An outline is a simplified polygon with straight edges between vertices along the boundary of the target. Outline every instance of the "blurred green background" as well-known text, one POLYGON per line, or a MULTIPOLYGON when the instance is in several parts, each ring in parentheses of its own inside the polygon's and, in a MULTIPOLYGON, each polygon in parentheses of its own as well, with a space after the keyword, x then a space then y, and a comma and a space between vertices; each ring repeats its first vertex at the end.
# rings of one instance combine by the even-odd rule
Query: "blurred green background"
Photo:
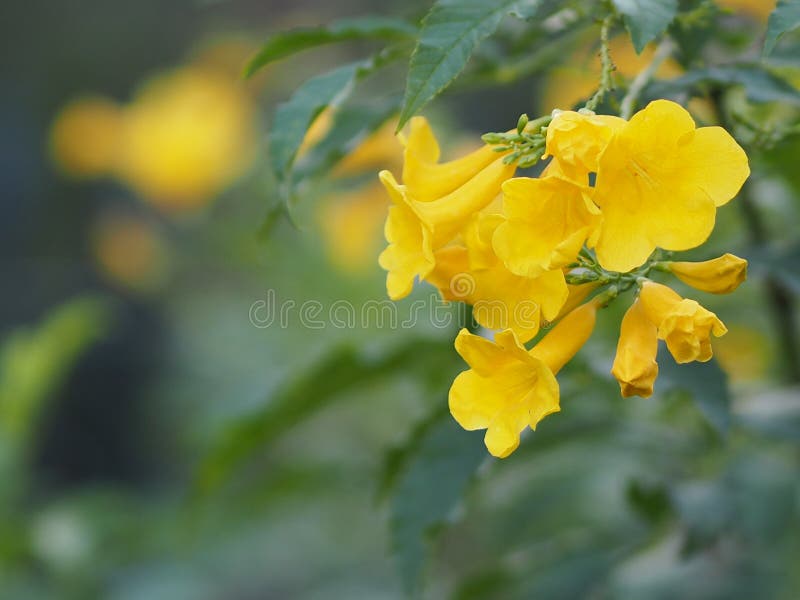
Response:
MULTIPOLYGON (((446 413, 446 389, 462 365, 451 344, 464 313, 457 307, 439 307, 439 324, 428 317, 434 290, 421 286, 395 310, 400 323, 426 303, 414 326, 390 327, 363 307, 386 296, 377 262, 387 204, 374 176, 381 167, 399 168, 400 146, 384 126, 325 177, 310 178, 290 216, 274 215, 280 194, 266 164, 266 130, 275 106, 306 78, 363 54, 363 43, 328 47, 285 60, 246 82, 240 70, 269 32, 365 13, 419 17, 430 3, 362 0, 107 2, 60 3, 10 0, 0 8, 0 154, 2 274, 0 366, 0 598, 225 599, 298 598, 403 598, 409 590, 431 598, 799 598, 800 590, 800 393, 797 358, 787 354, 787 339, 797 347, 797 294, 800 289, 800 146, 797 135, 751 153, 753 176, 747 190, 767 233, 754 233, 752 216, 732 203, 719 212, 719 225, 702 258, 732 250, 751 259, 751 280, 732 297, 695 296, 730 326, 709 371, 671 365, 665 355, 656 398, 622 400, 609 373, 622 307, 611 307, 590 344, 560 378, 563 412, 545 421, 508 461, 487 459, 480 435, 462 432, 446 413), (305 302, 319 302, 323 327, 310 326, 298 309, 305 302), (267 320, 276 305, 291 308, 286 322, 267 320), (356 307, 357 323, 347 324, 348 306, 356 307)), ((518 114, 574 104, 593 90, 592 49, 581 41, 530 76, 457 87, 427 112, 452 153, 477 142, 478 133, 512 126, 518 114)), ((731 2, 716 24, 734 51, 746 54, 774 2, 731 2)), ((750 104, 735 90, 728 96, 734 112, 797 126, 797 103, 750 104)), ((798 81, 800 46, 791 40, 774 67, 798 81)), ((621 38, 615 52, 621 77, 633 76, 642 65, 621 38)), ((403 65, 372 84, 394 94, 402 90, 403 65)), ((702 100, 690 106, 699 122, 709 119, 702 100)), ((477 64, 488 65, 497 49, 488 44, 477 64)), ((675 64, 659 75, 674 76, 689 66, 675 64)), ((308 144, 326 135, 324 117, 308 144)))

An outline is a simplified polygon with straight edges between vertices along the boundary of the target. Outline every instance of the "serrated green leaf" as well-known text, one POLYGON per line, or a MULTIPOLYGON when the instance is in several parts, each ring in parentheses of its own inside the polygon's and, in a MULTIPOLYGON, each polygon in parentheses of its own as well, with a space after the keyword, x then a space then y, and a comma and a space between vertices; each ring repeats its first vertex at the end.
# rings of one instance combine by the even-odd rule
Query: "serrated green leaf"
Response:
POLYGON ((482 40, 494 33, 505 16, 512 12, 531 18, 542 3, 538 0, 497 0, 490 2, 483 0, 438 0, 423 21, 418 43, 411 58, 403 106, 398 126, 400 128, 425 105, 440 93, 462 72, 474 50, 482 40))
POLYGON ((760 66, 756 65, 738 65, 725 67, 714 67, 690 71, 682 76, 668 80, 654 82, 648 89, 648 96, 652 98, 667 97, 706 84, 712 84, 725 87, 734 86, 742 86, 749 100, 756 103, 775 102, 782 102, 800 106, 800 92, 786 81, 760 66))
POLYGON ((370 135, 378 129, 399 111, 401 99, 396 96, 369 103, 360 102, 340 108, 336 113, 333 123, 329 131, 321 141, 313 147, 298 165, 296 173, 298 180, 318 176, 328 171, 370 135))
POLYGON ((298 52, 328 44, 353 40, 377 39, 390 41, 413 37, 417 30, 412 24, 400 19, 376 16, 363 17, 338 20, 324 27, 295 29, 291 31, 278 33, 269 38, 247 65, 244 71, 245 77, 249 77, 268 64, 298 52))
POLYGON ((662 34, 674 19, 677 13, 678 5, 677 0, 613 0, 614 7, 623 17, 624 23, 630 34, 637 53, 641 53, 645 46, 662 34))
POLYGON ((349 95, 358 80, 370 74, 396 56, 390 53, 383 53, 363 61, 359 61, 342 66, 322 75, 312 78, 299 87, 288 101, 278 106, 274 116, 269 136, 270 157, 273 170, 277 180, 285 181, 308 129, 325 108, 339 106, 349 95))
POLYGON ((659 351, 657 360, 659 367, 658 389, 661 391, 678 390, 688 393, 706 418, 717 431, 723 434, 728 431, 731 421, 731 401, 727 376, 714 359, 704 363, 698 362, 693 362, 685 364, 677 364, 664 345, 659 351))
POLYGON ((776 44, 781 37, 786 33, 800 27, 800 0, 779 0, 776 7, 769 17, 766 36, 763 48, 763 55, 767 56, 773 51, 776 44))
POLYGON ((291 381, 275 392, 262 408, 235 421, 226 427, 201 464, 196 483, 197 490, 201 495, 216 490, 244 463, 278 437, 343 395, 346 391, 393 374, 419 369, 421 379, 432 370, 443 370, 443 361, 451 361, 450 345, 437 341, 414 339, 378 357, 369 356, 349 346, 337 348, 317 365, 305 371, 301 377, 291 381))
POLYGON ((479 466, 487 459, 487 453, 481 439, 483 432, 469 432, 462 430, 445 411, 436 411, 429 419, 429 423, 417 429, 418 433, 411 436, 408 448, 403 458, 403 472, 397 476, 391 503, 390 534, 402 581, 408 592, 418 588, 431 537, 437 528, 446 522, 459 502, 479 466))

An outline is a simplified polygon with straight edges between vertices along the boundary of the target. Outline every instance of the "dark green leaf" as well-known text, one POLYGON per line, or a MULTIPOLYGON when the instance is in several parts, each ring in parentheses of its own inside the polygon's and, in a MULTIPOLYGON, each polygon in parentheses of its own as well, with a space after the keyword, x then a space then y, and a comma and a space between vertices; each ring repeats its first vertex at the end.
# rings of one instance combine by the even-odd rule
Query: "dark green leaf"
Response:
POLYGON ((727 382, 727 376, 714 359, 706 363, 694 362, 678 365, 666 348, 662 346, 658 354, 659 374, 658 384, 661 391, 678 390, 689 393, 700 410, 717 431, 724 434, 729 428, 731 420, 731 399, 727 382))
POLYGON ((198 492, 205 493, 212 491, 221 485, 240 466, 282 434, 339 398, 348 390, 361 387, 373 381, 417 368, 422 371, 421 378, 433 370, 441 371, 446 368, 441 361, 450 361, 450 345, 437 341, 413 339, 379 357, 368 356, 348 346, 338 348, 316 366, 309 369, 299 379, 289 382, 275 393, 262 408, 235 421, 226 428, 201 465, 197 482, 198 492))
POLYGON ((769 55, 773 50, 780 37, 786 33, 800 27, 800 0, 779 0, 776 7, 769 17, 766 36, 763 49, 764 56, 769 55))
POLYGON ((782 102, 796 105, 800 105, 800 92, 786 81, 757 65, 738 65, 725 67, 715 67, 690 71, 684 75, 673 79, 655 82, 648 88, 648 96, 652 98, 666 97, 684 92, 688 89, 697 89, 704 85, 728 87, 733 86, 743 86, 749 101, 760 103, 765 102, 782 102))
POLYGON ((417 430, 423 433, 412 435, 402 463, 403 471, 397 476, 392 498, 390 527, 393 547, 397 559, 402 580, 408 590, 412 591, 418 588, 431 536, 437 528, 446 522, 461 499, 476 470, 488 455, 482 440, 482 432, 468 432, 461 429, 450 416, 442 411, 436 411, 429 423, 417 430))
POLYGON ((461 73, 478 44, 495 31, 504 17, 511 12, 531 18, 541 4, 539 0, 438 0, 423 21, 418 43, 411 58, 403 106, 398 127, 400 128, 425 105, 442 91, 461 73))
POLYGON ((299 87, 288 101, 277 108, 270 132, 270 157, 274 173, 279 180, 283 180, 294 161, 308 129, 325 108, 336 105, 349 95, 359 75, 370 67, 366 62, 356 62, 338 68, 322 75, 312 78, 299 87))
POLYGON ((307 49, 338 42, 366 39, 395 40, 414 36, 417 28, 405 21, 393 18, 372 16, 338 20, 326 26, 315 28, 306 28, 278 33, 269 38, 256 55, 247 65, 244 72, 245 76, 249 77, 266 65, 290 55, 307 49))
POLYGON ((373 133, 398 111, 401 98, 394 96, 377 102, 367 103, 362 102, 344 107, 337 111, 331 129, 321 141, 312 149, 297 168, 297 179, 304 179, 322 174, 330 169, 369 136, 373 133))
POLYGON ((674 19, 678 8, 678 0, 613 0, 614 6, 621 15, 630 34, 637 53, 641 53, 645 46, 662 34, 674 19))

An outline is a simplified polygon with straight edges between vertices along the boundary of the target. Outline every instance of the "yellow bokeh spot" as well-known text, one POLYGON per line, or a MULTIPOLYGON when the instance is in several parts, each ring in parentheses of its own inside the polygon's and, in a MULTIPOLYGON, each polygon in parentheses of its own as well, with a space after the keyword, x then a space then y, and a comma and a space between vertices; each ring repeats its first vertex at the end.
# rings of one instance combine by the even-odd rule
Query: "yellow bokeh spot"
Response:
POLYGON ((332 195, 323 201, 317 214, 327 256, 333 265, 345 272, 357 274, 376 268, 375 253, 380 244, 382 227, 388 211, 388 203, 382 186, 377 181, 357 190, 332 195))
POLYGON ((122 214, 103 215, 93 226, 90 239, 92 254, 100 272, 110 281, 121 286, 142 291, 151 290, 163 282, 167 267, 168 254, 164 241, 149 223, 141 218, 122 214))
POLYGON ((717 4, 724 8, 743 13, 760 21, 765 23, 776 5, 776 0, 717 0, 717 4))
POLYGON ((246 91, 228 78, 215 72, 194 68, 185 68, 162 76, 152 81, 141 90, 125 113, 124 136, 119 167, 120 176, 142 196, 160 208, 171 211, 195 208, 206 204, 248 168, 254 156, 254 109, 246 91))
POLYGON ((53 123, 50 136, 50 146, 53 159, 62 171, 74 177, 84 178, 101 176, 110 173, 116 165, 122 128, 122 109, 111 100, 95 96, 88 96, 72 101, 60 111, 53 123))
POLYGON ((768 341, 764 333, 757 329, 741 325, 734 325, 730 327, 727 335, 715 341, 715 355, 722 368, 734 382, 754 381, 764 377, 772 360, 768 341))
MULTIPOLYGON (((598 87, 601 73, 601 63, 595 47, 591 46, 577 51, 569 62, 569 66, 563 66, 552 69, 545 86, 541 101, 542 112, 550 112, 553 108, 570 109, 590 97, 598 87)), ((638 56, 627 35, 620 35, 610 41, 609 50, 616 69, 615 74, 616 78, 632 78, 651 63, 655 50, 655 45, 648 45, 638 56)), ((670 78, 681 74, 681 67, 673 60, 665 60, 656 73, 657 78, 670 78)))

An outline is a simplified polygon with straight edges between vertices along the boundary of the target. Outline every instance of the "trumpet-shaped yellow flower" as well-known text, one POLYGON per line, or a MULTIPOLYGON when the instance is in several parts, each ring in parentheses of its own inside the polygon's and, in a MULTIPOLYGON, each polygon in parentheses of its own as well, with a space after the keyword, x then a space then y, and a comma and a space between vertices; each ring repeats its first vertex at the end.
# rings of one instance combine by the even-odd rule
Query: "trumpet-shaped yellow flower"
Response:
POLYGON ((451 414, 463 428, 469 430, 486 429, 485 444, 490 453, 499 458, 506 458, 519 446, 521 433, 528 427, 534 429, 543 418, 559 410, 559 390, 555 375, 586 341, 594 328, 596 304, 587 303, 566 317, 531 351, 527 351, 511 330, 497 333, 494 343, 462 329, 456 340, 454 347, 471 368, 457 376, 450 390, 449 403, 451 414))
POLYGON ((387 292, 393 300, 401 299, 411 291, 415 276, 424 279, 434 267, 434 251, 448 244, 467 224, 473 215, 491 203, 500 191, 503 182, 513 175, 515 166, 504 164, 501 158, 496 160, 477 172, 459 188, 445 196, 425 202, 418 201, 410 194, 406 186, 398 184, 390 172, 382 171, 379 177, 389 193, 393 205, 389 212, 385 229, 386 238, 389 245, 379 258, 380 265, 387 270, 387 292))
POLYGON ((499 155, 494 151, 494 147, 486 145, 460 158, 448 162, 440 163, 440 147, 427 120, 423 117, 414 117, 411 121, 409 134, 405 144, 402 180, 412 198, 418 201, 425 202, 435 200, 453 192, 469 181, 480 171, 496 161, 499 155))
POLYGON ((719 127, 705 127, 697 129, 689 113, 675 102, 658 100, 651 103, 615 132, 599 158, 594 199, 604 215, 596 245, 597 256, 601 265, 608 270, 626 272, 644 263, 656 247, 672 250, 686 250, 697 246, 707 239, 714 226, 716 209, 734 197, 749 174, 747 158, 743 150, 725 130, 719 127))
POLYGON ((721 320, 713 313, 704 308, 694 300, 684 299, 668 287, 648 280, 643 284, 639 298, 643 309, 648 319, 658 328, 658 338, 666 341, 669 350, 678 364, 694 361, 707 362, 713 355, 710 339, 711 335, 719 337, 726 333, 727 329, 721 320))
POLYGON ((636 300, 626 313, 622 321, 620 336, 614 361, 611 372, 620 385, 622 397, 640 396, 646 398, 652 396, 654 383, 658 374, 658 367, 656 360, 658 341, 658 331, 656 327, 647 317, 640 300, 636 300))
POLYGON ((732 254, 727 253, 722 256, 711 260, 700 262, 668 262, 664 265, 679 279, 685 283, 699 290, 717 294, 725 294, 734 291, 747 278, 747 261, 732 254))
POLYGON ((426 280, 438 288, 446 300, 463 301, 474 306, 473 316, 479 324, 489 329, 497 330, 512 329, 523 343, 533 338, 539 331, 542 320, 550 321, 555 320, 568 296, 568 289, 563 272, 559 270, 542 272, 535 277, 518 276, 508 270, 492 251, 491 240, 494 230, 502 218, 497 215, 478 215, 464 233, 463 237, 467 246, 449 246, 437 251, 435 258, 436 267, 426 280))
POLYGON ((616 116, 585 114, 573 111, 565 111, 556 114, 546 130, 546 156, 553 155, 553 160, 547 171, 548 174, 559 174, 581 185, 588 185, 589 172, 597 172, 600 156, 615 132, 622 128, 627 122, 616 116))
POLYGON ((539 179, 527 178, 514 178, 503 184, 503 205, 506 221, 498 227, 493 239, 494 249, 510 271, 519 275, 533 277, 547 270, 560 268, 574 262, 581 247, 599 221, 599 212, 587 195, 587 189, 555 176, 547 176, 539 179))

